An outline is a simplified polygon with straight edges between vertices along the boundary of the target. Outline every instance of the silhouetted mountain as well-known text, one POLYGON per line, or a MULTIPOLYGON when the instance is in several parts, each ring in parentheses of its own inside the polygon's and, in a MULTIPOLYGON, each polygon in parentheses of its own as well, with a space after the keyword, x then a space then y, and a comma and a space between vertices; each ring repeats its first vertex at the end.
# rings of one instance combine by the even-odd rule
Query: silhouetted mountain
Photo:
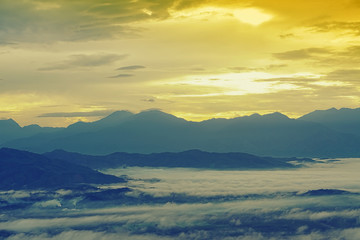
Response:
POLYGON ((19 189, 59 188, 66 187, 74 187, 80 184, 102 184, 120 182, 125 182, 124 179, 113 176, 100 173, 87 167, 82 166, 66 161, 50 159, 44 156, 29 152, 16 150, 7 148, 2 148, 0 151, 0 190, 19 189))
POLYGON ((10 119, 6 120, 0 120, 0 143, 18 138, 21 130, 21 128, 14 120, 10 119))
POLYGON ((342 132, 353 134, 360 136, 360 108, 354 109, 344 108, 338 109, 333 108, 326 110, 317 110, 303 116, 299 119, 307 121, 315 122, 323 124, 323 125, 336 130, 342 132))
POLYGON ((91 122, 78 122, 68 126, 67 130, 63 131, 65 132, 69 132, 71 134, 78 132, 95 131, 96 131, 103 128, 112 127, 120 124, 128 118, 134 114, 128 111, 117 111, 104 118, 97 121, 91 122))
POLYGON ((32 151, 40 153, 53 151, 55 149, 63 149, 67 151, 99 155, 109 154, 113 152, 147 153, 164 152, 179 152, 191 149, 198 149, 210 152, 245 152, 256 155, 271 156, 328 157, 360 157, 360 136, 334 129, 330 126, 303 118, 299 119, 291 119, 280 113, 275 113, 264 115, 255 114, 248 116, 229 119, 213 119, 201 122, 191 122, 157 110, 152 110, 134 114, 124 111, 116 112, 101 120, 90 123, 76 123, 65 129, 51 133, 39 134, 26 138, 17 139, 7 142, 2 146, 32 151))
POLYGON ((314 162, 310 159, 261 157, 243 153, 211 153, 198 150, 192 150, 176 153, 172 153, 168 152, 164 153, 140 154, 122 153, 115 153, 103 156, 94 156, 68 152, 61 150, 56 150, 51 152, 45 153, 43 155, 49 158, 62 160, 97 169, 123 167, 129 166, 146 167, 172 167, 199 168, 222 169, 256 169, 279 168, 292 168, 297 167, 290 162, 295 162, 299 164, 306 162, 314 162))
POLYGON ((16 139, 28 137, 36 135, 42 133, 52 133, 57 131, 62 128, 55 128, 45 127, 43 128, 37 125, 31 125, 22 127, 17 124, 13 119, 9 119, 7 120, 0 120, 0 144, 9 141, 16 139))

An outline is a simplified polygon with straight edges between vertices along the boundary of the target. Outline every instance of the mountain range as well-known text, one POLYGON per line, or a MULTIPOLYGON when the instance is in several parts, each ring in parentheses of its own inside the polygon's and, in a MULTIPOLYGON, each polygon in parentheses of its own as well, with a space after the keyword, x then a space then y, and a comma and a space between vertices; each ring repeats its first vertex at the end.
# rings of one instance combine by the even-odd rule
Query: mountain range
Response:
POLYGON ((338 110, 333 108, 328 110, 318 110, 296 119, 292 119, 280 113, 275 113, 263 115, 255 114, 248 116, 229 119, 212 119, 199 122, 191 122, 157 110, 144 111, 136 114, 126 111, 118 111, 100 120, 93 122, 79 122, 71 125, 66 128, 43 128, 36 125, 21 127, 13 120, 0 120, 0 146, 30 151, 38 153, 50 152, 57 149, 85 154, 102 155, 117 152, 140 153, 179 152, 195 149, 211 152, 244 152, 252 154, 265 156, 304 157, 360 157, 360 108, 354 109, 343 108, 338 110))
POLYGON ((261 157, 243 153, 211 153, 198 150, 192 150, 176 153, 164 153, 142 154, 121 153, 119 152, 103 156, 94 156, 57 150, 40 155, 35 153, 7 148, 0 148, 0 190, 41 189, 81 189, 94 188, 93 184, 100 184, 123 183, 127 182, 127 177, 118 177, 101 173, 94 169, 103 169, 124 167, 164 167, 168 168, 177 167, 189 168, 242 170, 255 169, 285 169, 303 167, 305 163, 311 163, 316 161, 306 158, 283 158, 261 157))
POLYGON ((2 148, 0 151, 0 190, 31 189, 51 189, 72 188, 76 188, 80 186, 85 186, 89 184, 98 184, 121 183, 126 182, 125 179, 116 177, 111 175, 106 175, 96 171, 88 167, 76 164, 69 161, 65 161, 57 159, 52 159, 45 156, 29 152, 6 148, 2 148))
POLYGON ((108 155, 100 156, 87 155, 59 150, 54 150, 54 151, 42 154, 51 159, 65 161, 75 164, 85 166, 94 169, 101 169, 125 167, 165 167, 170 168, 174 167, 191 168, 220 169, 239 169, 243 170, 250 169, 263 169, 286 168, 291 168, 302 167, 304 163, 312 163, 316 161, 308 158, 282 158, 262 157, 244 153, 220 153, 206 152, 198 150, 191 150, 175 153, 168 152, 147 154, 117 152, 108 155))

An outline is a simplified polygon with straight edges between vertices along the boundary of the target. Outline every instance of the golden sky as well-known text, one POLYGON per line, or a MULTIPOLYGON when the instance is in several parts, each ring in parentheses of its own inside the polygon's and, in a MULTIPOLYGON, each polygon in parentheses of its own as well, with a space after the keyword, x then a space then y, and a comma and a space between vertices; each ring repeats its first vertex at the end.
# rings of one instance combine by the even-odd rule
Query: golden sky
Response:
POLYGON ((37 123, 43 126, 66 126, 79 120, 92 121, 103 117, 116 110, 129 110, 133 112, 154 108, 194 121, 217 117, 233 117, 251 114, 256 112, 261 114, 279 111, 291 117, 297 117, 317 109, 349 107, 359 107, 360 93, 360 0, 306 0, 300 1, 272 0, 120 0, 0 0, 0 118, 12 118, 22 125, 37 123))

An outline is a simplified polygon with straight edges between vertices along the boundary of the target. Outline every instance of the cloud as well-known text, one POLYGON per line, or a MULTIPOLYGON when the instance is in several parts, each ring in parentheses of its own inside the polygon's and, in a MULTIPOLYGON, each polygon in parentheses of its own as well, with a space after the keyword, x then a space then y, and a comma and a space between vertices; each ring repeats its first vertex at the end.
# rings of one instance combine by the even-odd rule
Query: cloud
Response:
MULTIPOLYGON (((228 240, 251 239, 296 239, 357 239, 360 235, 359 215, 360 211, 358 171, 359 163, 358 159, 345 159, 340 162, 317 164, 305 168, 294 170, 254 171, 223 171, 184 169, 137 168, 113 169, 118 174, 129 174, 129 186, 139 193, 128 198, 123 195, 109 195, 110 200, 93 197, 94 189, 78 191, 74 190, 64 196, 54 192, 40 191, 36 193, 17 193, 24 199, 16 199, 0 191, 1 204, 7 204, 6 201, 13 201, 11 206, 20 206, 20 209, 7 209, 0 217, 0 226, 1 234, 9 234, 8 240, 31 239, 47 240, 86 239, 102 239, 106 240, 121 239, 137 240, 152 239, 174 239, 178 240, 197 239, 224 239, 228 240), (321 195, 322 196, 310 196, 303 193, 311 189, 339 187, 343 189, 352 188, 354 193, 321 195), (39 203, 21 208, 21 204, 28 203, 32 201, 39 203), (147 181, 154 176, 160 181, 147 181), (144 201, 139 204, 139 199, 144 201), (49 211, 48 207, 54 207, 49 211)), ((106 196, 106 191, 102 192, 98 189, 96 193, 100 196, 106 196)))
POLYGON ((279 35, 280 38, 285 39, 289 38, 293 38, 296 36, 292 33, 286 33, 288 34, 283 34, 279 35))
MULTIPOLYGON (((244 8, 273 13, 285 22, 294 26, 304 26, 310 20, 324 26, 318 26, 319 29, 337 29, 346 28, 356 30, 358 22, 351 22, 343 16, 340 21, 333 21, 323 16, 323 9, 327 8, 327 15, 334 15, 338 12, 347 12, 342 3, 333 3, 329 5, 326 1, 317 1, 316 4, 308 1, 300 3, 295 6, 287 1, 270 2, 263 0, 259 0, 248 2, 238 2, 230 0, 201 0, 197 1, 181 0, 161 0, 157 1, 141 0, 129 0, 100 2, 95 0, 63 1, 58 0, 50 2, 43 0, 32 1, 20 0, 16 1, 8 0, 2 0, 0 11, 0 37, 7 42, 17 41, 24 42, 84 41, 118 37, 138 34, 142 30, 131 27, 131 23, 150 20, 162 21, 172 17, 170 13, 187 9, 206 8, 207 6, 234 9, 242 12, 244 8)), ((253 22, 256 19, 249 17, 253 22)), ((347 4, 351 6, 352 2, 347 4)))
POLYGON ((116 75, 108 77, 109 78, 125 78, 135 76, 132 74, 119 74, 117 75, 116 75))
POLYGON ((199 71, 199 72, 207 70, 205 68, 197 67, 189 69, 192 71, 199 71))
POLYGON ((41 118, 48 117, 93 117, 102 116, 106 116, 112 113, 114 111, 110 110, 100 110, 100 111, 82 112, 62 112, 46 113, 36 116, 41 118))
POLYGON ((175 0, 164 0, 156 2, 145 0, 134 1, 130 0, 100 2, 96 0, 62 1, 57 0, 51 2, 43 0, 34 1, 20 0, 15 2, 11 0, 2 0, 0 8, 0 38, 5 42, 41 42, 74 41, 81 41, 94 40, 124 36, 132 36, 140 31, 128 25, 129 23, 154 19, 163 19, 169 16, 168 9, 174 5, 175 0), (140 9, 145 9, 153 14, 148 14, 140 9))
MULTIPOLYGON (((86 239, 112 239, 116 237, 128 239, 156 239, 156 237, 167 239, 233 239, 247 239, 250 235, 255 239, 266 234, 267 238, 260 239, 278 239, 285 236, 292 239, 302 233, 302 237, 307 234, 317 233, 324 237, 333 234, 338 237, 344 231, 350 231, 350 234, 357 234, 353 230, 360 225, 357 222, 359 210, 352 210, 359 206, 353 203, 359 198, 348 199, 342 196, 318 197, 311 198, 282 195, 272 196, 267 197, 258 197, 250 196, 242 200, 223 199, 209 203, 179 204, 169 202, 164 204, 146 204, 131 206, 124 205, 111 208, 85 209, 79 207, 76 211, 60 210, 58 212, 46 213, 46 208, 38 212, 31 209, 32 215, 39 214, 39 218, 25 218, 17 220, 11 219, 0 222, 0 229, 21 233, 11 236, 14 239, 86 239)), ((101 202, 103 207, 107 202, 101 202)))
POLYGON ((0 46, 17 45, 15 44, 17 43, 5 41, 0 40, 0 46))
POLYGON ((9 240, 21 240, 25 239, 30 240, 68 240, 72 239, 81 240, 116 240, 120 239, 135 240, 169 240, 173 238, 171 238, 148 234, 140 235, 131 235, 124 233, 108 233, 103 231, 97 232, 99 231, 93 231, 85 230, 79 231, 74 230, 70 231, 64 231, 58 234, 49 234, 45 233, 35 234, 25 234, 23 233, 14 235, 6 239, 9 240))
POLYGON ((300 60, 307 59, 311 60, 314 56, 332 53, 328 49, 324 48, 305 48, 307 49, 302 49, 289 51, 277 53, 273 53, 273 56, 281 60, 300 60))
POLYGON ((241 72, 256 71, 257 68, 241 67, 230 67, 228 68, 232 71, 239 72, 241 72))
POLYGON ((121 67, 115 70, 135 70, 147 68, 145 66, 139 65, 131 65, 129 66, 121 67))
POLYGON ((141 100, 147 102, 148 102, 152 103, 156 101, 156 99, 152 98, 149 98, 141 100))
POLYGON ((310 29, 317 32, 328 32, 341 31, 341 32, 353 35, 358 36, 360 35, 360 22, 358 21, 355 22, 351 21, 342 22, 340 21, 333 21, 329 22, 324 22, 316 24, 311 26, 310 29))
POLYGON ((241 72, 258 71, 268 71, 275 70, 281 68, 287 67, 289 65, 285 64, 271 64, 263 67, 251 67, 253 68, 247 67, 229 67, 228 69, 235 72, 241 72))
POLYGON ((333 81, 339 81, 344 82, 355 83, 356 85, 360 85, 360 69, 341 69, 329 73, 326 78, 333 81))
MULTIPOLYGON (((155 169, 141 168, 137 167, 124 169, 108 169, 105 173, 119 176, 126 174, 131 178, 136 179, 140 179, 144 176, 150 179, 155 178, 161 179, 162 181, 144 184, 141 181, 136 188, 141 191, 158 196, 168 195, 174 192, 181 193, 193 196, 214 196, 254 194, 260 194, 264 191, 268 192, 302 192, 311 189, 340 189, 351 184, 352 179, 357 179, 357 175, 356 171, 351 169, 360 165, 355 159, 346 161, 341 164, 327 165, 322 164, 314 165, 309 172, 306 168, 298 171, 289 170, 275 171, 242 171, 240 176, 238 171, 227 171, 205 170, 199 171, 192 169, 168 169, 165 171, 162 169, 155 169), (290 182, 288 178, 289 175, 294 177, 290 182), (315 177, 319 181, 312 181, 315 177), (286 186, 283 182, 287 182, 286 186)), ((358 192, 357 188, 360 187, 360 183, 351 188, 358 192)))
POLYGON ((77 54, 79 55, 74 55, 70 56, 68 60, 62 61, 64 62, 55 63, 47 67, 39 68, 38 70, 42 71, 63 70, 72 68, 83 67, 94 67, 106 65, 111 64, 119 60, 123 59, 127 57, 127 55, 123 54, 124 55, 112 54, 91 54, 93 55, 77 54))
POLYGON ((280 60, 284 60, 311 61, 311 67, 328 67, 333 70, 334 66, 338 68, 354 68, 354 63, 360 60, 360 45, 351 45, 346 47, 335 49, 337 48, 310 48, 300 49, 282 52, 271 54, 276 58, 280 60))
POLYGON ((259 82, 271 82, 276 85, 287 84, 292 84, 299 87, 308 89, 313 91, 320 90, 326 88, 330 89, 331 88, 336 88, 339 90, 341 89, 350 91, 347 94, 354 94, 354 87, 360 86, 360 69, 339 69, 315 78, 313 77, 300 76, 298 77, 281 77, 277 78, 257 79, 254 81, 259 82))

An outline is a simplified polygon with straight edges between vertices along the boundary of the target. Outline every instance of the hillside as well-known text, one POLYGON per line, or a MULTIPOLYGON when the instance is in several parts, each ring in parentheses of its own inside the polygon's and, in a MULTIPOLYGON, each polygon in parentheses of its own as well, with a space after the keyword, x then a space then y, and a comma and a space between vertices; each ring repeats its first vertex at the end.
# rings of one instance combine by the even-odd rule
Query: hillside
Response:
POLYGON ((0 151, 0 190, 21 189, 46 189, 53 188, 57 189, 64 188, 71 188, 76 187, 82 184, 104 184, 120 182, 125 182, 124 179, 109 175, 106 175, 86 167, 82 166, 66 161, 50 159, 44 156, 29 152, 16 150, 7 148, 2 148, 0 151))
POLYGON ((206 152, 198 150, 192 150, 176 153, 162 153, 142 154, 120 153, 120 152, 102 156, 94 156, 68 152, 61 150, 57 150, 50 152, 42 154, 49 158, 62 160, 97 169, 124 167, 129 167, 133 166, 140 167, 173 167, 196 168, 221 169, 260 169, 283 168, 294 168, 303 163, 314 162, 313 160, 306 158, 281 158, 261 157, 244 153, 220 153, 206 152))

